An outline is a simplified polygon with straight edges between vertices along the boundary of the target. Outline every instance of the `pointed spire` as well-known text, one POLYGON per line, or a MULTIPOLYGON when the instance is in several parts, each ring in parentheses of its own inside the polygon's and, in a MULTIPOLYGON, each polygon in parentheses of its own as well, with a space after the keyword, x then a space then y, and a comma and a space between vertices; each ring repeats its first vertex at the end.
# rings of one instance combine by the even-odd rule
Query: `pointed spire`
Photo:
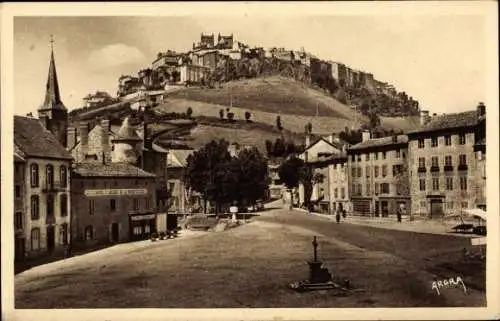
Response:
POLYGON ((65 110, 66 108, 62 102, 60 98, 60 94, 55 63, 53 47, 54 41, 51 34, 51 55, 50 60, 48 77, 46 85, 46 89, 45 98, 42 106, 40 106, 39 110, 56 109, 61 109, 65 110))

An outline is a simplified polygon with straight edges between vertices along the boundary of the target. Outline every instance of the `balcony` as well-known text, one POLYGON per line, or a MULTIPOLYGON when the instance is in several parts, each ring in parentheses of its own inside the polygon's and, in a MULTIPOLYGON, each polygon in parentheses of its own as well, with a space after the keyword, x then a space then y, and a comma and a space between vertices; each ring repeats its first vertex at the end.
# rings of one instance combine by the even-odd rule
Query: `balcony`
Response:
POLYGON ((426 167, 418 167, 417 172, 419 173, 423 173, 427 172, 427 171, 426 167))
POLYGON ((459 164, 458 166, 458 170, 461 171, 467 171, 468 169, 468 168, 467 164, 459 164))
POLYGON ((430 171, 433 172, 438 172, 440 171, 440 167, 438 166, 431 166, 430 171))
POLYGON ((54 182, 54 183, 47 184, 46 183, 44 187, 43 185, 42 192, 47 193, 55 193, 61 191, 65 191, 67 187, 62 185, 58 182, 54 182))
POLYGON ((444 167, 444 171, 446 172, 450 172, 454 170, 453 166, 451 165, 445 165, 444 167))

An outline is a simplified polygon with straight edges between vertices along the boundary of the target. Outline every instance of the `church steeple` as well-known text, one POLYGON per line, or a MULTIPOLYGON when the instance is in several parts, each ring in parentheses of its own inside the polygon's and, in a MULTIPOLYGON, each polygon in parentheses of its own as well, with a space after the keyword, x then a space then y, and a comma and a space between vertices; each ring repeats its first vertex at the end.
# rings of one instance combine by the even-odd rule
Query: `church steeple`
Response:
POLYGON ((63 146, 66 146, 67 139, 67 133, 68 115, 67 110, 60 98, 60 94, 55 63, 53 45, 55 43, 51 34, 51 52, 45 96, 43 103, 38 109, 38 115, 41 122, 44 127, 55 135, 63 146))
POLYGON ((46 86, 45 98, 43 103, 38 110, 53 109, 67 109, 62 102, 60 96, 59 86, 58 82, 56 69, 54 56, 53 45, 54 41, 51 35, 51 52, 48 76, 46 86))

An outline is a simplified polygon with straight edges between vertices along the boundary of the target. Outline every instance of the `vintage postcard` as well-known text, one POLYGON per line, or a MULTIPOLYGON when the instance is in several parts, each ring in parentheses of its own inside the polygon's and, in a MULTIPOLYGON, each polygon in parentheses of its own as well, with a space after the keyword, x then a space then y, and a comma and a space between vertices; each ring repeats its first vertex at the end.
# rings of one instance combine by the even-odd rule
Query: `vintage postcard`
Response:
POLYGON ((6 320, 221 320, 490 319, 499 317, 498 239, 498 3, 485 1, 437 2, 349 2, 217 3, 150 3, 2 4, 1 86, 2 116, 2 316, 6 320))

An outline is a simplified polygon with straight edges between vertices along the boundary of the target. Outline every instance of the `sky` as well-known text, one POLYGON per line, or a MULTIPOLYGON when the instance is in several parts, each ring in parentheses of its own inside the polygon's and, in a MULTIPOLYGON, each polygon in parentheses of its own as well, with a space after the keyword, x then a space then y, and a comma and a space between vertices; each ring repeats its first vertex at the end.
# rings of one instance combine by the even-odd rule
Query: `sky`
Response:
POLYGON ((373 73, 376 79, 390 83, 420 102, 420 107, 438 113, 456 112, 474 109, 486 96, 486 79, 488 70, 485 63, 487 52, 487 36, 483 17, 476 15, 386 15, 325 15, 285 17, 270 17, 250 15, 235 17, 222 16, 146 17, 15 17, 14 22, 14 113, 21 115, 36 111, 43 100, 49 65, 50 49, 50 34, 54 37, 54 52, 62 100, 68 109, 81 108, 83 96, 102 89, 115 96, 117 90, 118 78, 123 74, 135 74, 141 69, 149 66, 158 52, 167 50, 184 51, 191 49, 193 41, 198 41, 201 33, 233 34, 235 39, 251 46, 280 47, 298 50, 303 47, 308 51, 322 59, 341 62, 353 68, 373 73))

